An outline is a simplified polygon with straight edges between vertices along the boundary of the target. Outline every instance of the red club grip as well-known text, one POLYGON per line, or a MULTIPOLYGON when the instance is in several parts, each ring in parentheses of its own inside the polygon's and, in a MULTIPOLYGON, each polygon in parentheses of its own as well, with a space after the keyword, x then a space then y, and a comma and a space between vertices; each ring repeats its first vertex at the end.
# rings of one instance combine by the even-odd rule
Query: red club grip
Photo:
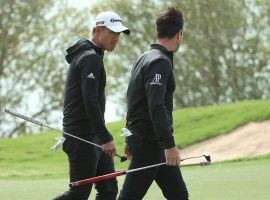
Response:
POLYGON ((100 176, 86 179, 70 183, 69 186, 72 187, 84 185, 89 183, 98 182, 111 178, 123 175, 127 172, 125 171, 120 171, 116 172, 100 176))

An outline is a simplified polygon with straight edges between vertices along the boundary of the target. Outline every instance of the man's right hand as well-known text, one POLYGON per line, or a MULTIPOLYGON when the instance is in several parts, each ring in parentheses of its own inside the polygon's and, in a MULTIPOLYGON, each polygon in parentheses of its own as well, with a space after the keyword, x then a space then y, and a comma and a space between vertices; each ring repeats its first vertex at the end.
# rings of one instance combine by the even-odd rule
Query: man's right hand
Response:
POLYGON ((132 156, 129 148, 128 144, 125 144, 124 149, 124 154, 126 158, 130 160, 132 156))
POLYGON ((101 145, 102 149, 104 152, 105 153, 111 156, 115 156, 116 154, 116 148, 114 143, 112 142, 114 141, 111 141, 105 144, 101 145))
POLYGON ((166 160, 166 165, 172 166, 176 166, 180 165, 180 163, 181 159, 180 154, 177 148, 177 147, 173 147, 169 149, 165 149, 164 151, 166 160))

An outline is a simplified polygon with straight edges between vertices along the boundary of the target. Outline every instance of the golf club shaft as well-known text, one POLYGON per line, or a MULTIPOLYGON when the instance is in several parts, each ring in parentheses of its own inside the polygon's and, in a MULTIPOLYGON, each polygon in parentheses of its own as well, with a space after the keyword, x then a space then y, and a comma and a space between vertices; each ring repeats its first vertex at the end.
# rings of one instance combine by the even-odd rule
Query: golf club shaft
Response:
MULTIPOLYGON (((84 185, 89 183, 98 182, 111 178, 112 178, 124 175, 126 174, 135 172, 140 171, 147 169, 156 167, 161 166, 166 164, 165 161, 164 163, 160 163, 147 166, 128 170, 119 171, 108 174, 102 175, 103 176, 94 177, 70 183, 70 187, 74 187, 84 185)), ((205 166, 210 164, 210 162, 206 161, 208 162, 203 162, 199 163, 189 164, 179 165, 180 167, 195 166, 199 165, 201 166, 205 166)), ((202 156, 197 156, 195 157, 190 157, 182 159, 181 160, 181 161, 197 158, 202 156)))
POLYGON ((69 183, 70 188, 71 187, 74 187, 84 185, 90 183, 99 182, 107 179, 112 178, 119 176, 125 175, 126 173, 126 171, 119 171, 112 173, 103 175, 96 177, 85 179, 78 181, 69 183))
MULTIPOLYGON (((134 172, 143 170, 156 167, 161 166, 166 164, 165 162, 163 163, 161 163, 147 166, 139 168, 128 170, 125 171, 125 174, 132 173, 134 172)), ((199 165, 203 166, 208 165, 211 163, 207 161, 208 162, 204 162, 189 164, 185 164, 181 165, 180 163, 179 167, 190 166, 195 166, 199 165)), ((182 159, 181 161, 189 159, 193 159, 192 158, 188 158, 186 159, 182 159)))
MULTIPOLYGON (((162 162, 164 163, 160 163, 156 164, 143 167, 129 170, 126 170, 126 173, 130 173, 143 170, 155 167, 161 166, 166 164, 166 162, 162 162)), ((192 159, 197 158, 204 157, 202 154, 201 156, 197 156, 189 157, 181 159, 181 161, 192 159)), ((180 164, 179 166, 181 166, 180 164)))
POLYGON ((211 164, 211 162, 207 161, 203 162, 197 163, 187 164, 180 165, 180 167, 184 167, 197 166, 207 166, 211 164))
POLYGON ((188 159, 192 159, 196 158, 205 157, 204 155, 199 155, 201 156, 194 156, 181 159, 181 161, 188 160, 188 159))
MULTIPOLYGON (((42 126, 54 131, 59 132, 63 134, 71 137, 76 139, 87 143, 93 145, 102 149, 102 146, 101 146, 97 144, 84 139, 78 137, 68 133, 51 127, 45 124, 42 123, 44 122, 41 122, 32 118, 26 116, 19 113, 17 113, 8 109, 5 108, 5 112, 10 114, 14 116, 22 119, 29 122, 33 123, 37 125, 42 126)), ((122 157, 120 155, 116 154, 116 156, 122 159, 122 157)))

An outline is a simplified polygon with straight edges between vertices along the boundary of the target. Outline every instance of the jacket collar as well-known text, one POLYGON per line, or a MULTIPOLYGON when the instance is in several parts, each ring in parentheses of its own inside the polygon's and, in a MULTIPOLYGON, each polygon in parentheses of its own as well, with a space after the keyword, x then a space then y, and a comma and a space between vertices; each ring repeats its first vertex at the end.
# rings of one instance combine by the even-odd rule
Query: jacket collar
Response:
POLYGON ((68 63, 72 63, 71 62, 77 55, 86 50, 93 49, 95 50, 97 54, 99 54, 102 58, 104 54, 104 51, 100 48, 96 46, 90 41, 86 39, 82 38, 84 39, 81 39, 75 44, 67 49, 66 52, 67 52, 66 59, 68 63))
POLYGON ((173 51, 170 51, 165 47, 159 44, 151 44, 150 49, 150 50, 153 49, 157 49, 163 52, 166 56, 170 58, 170 59, 173 64, 173 55, 174 57, 173 51))

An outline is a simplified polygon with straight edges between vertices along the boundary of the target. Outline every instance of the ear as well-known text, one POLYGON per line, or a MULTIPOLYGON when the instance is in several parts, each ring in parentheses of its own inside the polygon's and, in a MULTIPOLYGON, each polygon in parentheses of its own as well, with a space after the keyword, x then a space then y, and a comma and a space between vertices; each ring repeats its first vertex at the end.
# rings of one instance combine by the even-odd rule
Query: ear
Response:
POLYGON ((180 34, 183 38, 183 30, 180 30, 180 34))
POLYGON ((181 31, 180 31, 176 33, 176 39, 179 40, 181 36, 181 31))
POLYGON ((180 30, 177 34, 177 39, 180 40, 178 39, 182 40, 183 38, 183 30, 180 30))
POLYGON ((102 31, 103 33, 103 31, 105 27, 103 26, 98 26, 96 27, 96 31, 99 35, 102 31))
POLYGON ((99 33, 100 31, 100 26, 96 26, 95 28, 95 32, 99 33))

